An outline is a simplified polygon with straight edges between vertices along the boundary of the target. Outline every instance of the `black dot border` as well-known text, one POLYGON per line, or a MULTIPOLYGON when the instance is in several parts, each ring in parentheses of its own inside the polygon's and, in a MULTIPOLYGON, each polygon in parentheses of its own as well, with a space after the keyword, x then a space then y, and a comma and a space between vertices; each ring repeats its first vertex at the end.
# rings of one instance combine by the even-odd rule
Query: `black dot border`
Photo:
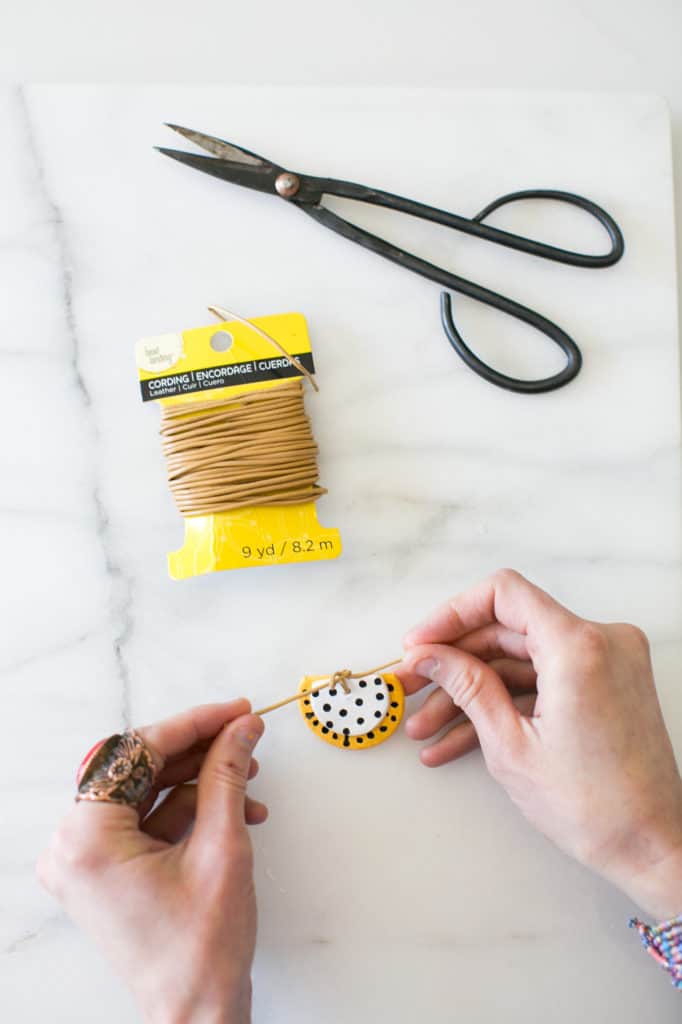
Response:
MULTIPOLYGON (((366 733, 351 736, 333 732, 309 710, 310 701, 305 699, 298 702, 305 725, 327 744, 343 749, 365 750, 384 742, 398 729, 404 713, 405 697, 402 685, 397 677, 390 672, 381 676, 389 691, 388 712, 379 725, 369 720, 366 733)), ((326 677, 304 677, 299 686, 299 691, 314 689, 314 683, 326 677)), ((359 680, 359 685, 365 690, 369 680, 359 680)), ((371 677, 372 682, 378 677, 371 677)))

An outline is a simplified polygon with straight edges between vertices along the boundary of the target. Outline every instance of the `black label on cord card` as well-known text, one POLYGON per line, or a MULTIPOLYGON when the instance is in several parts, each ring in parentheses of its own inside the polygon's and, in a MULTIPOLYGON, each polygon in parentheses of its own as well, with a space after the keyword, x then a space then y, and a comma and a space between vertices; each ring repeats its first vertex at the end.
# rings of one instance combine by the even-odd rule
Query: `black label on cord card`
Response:
MULTIPOLYGON (((231 386, 300 377, 300 371, 289 360, 282 356, 274 356, 173 373, 140 380, 140 386, 143 402, 231 386)), ((312 374, 315 370, 312 352, 292 353, 305 369, 312 374)))

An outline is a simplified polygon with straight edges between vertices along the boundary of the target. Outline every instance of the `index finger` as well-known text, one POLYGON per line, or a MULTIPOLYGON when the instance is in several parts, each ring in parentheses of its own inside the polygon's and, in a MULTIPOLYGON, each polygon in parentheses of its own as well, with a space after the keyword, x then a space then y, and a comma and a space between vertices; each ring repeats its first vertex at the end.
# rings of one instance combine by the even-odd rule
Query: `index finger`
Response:
POLYGON ((404 640, 404 646, 408 649, 418 644, 433 643, 454 643, 470 632, 492 623, 499 622, 517 633, 532 636, 559 628, 576 617, 548 594, 514 570, 502 569, 481 583, 451 599, 439 608, 423 623, 409 631, 404 640))
POLYGON ((135 729, 156 756, 159 763, 156 767, 161 768, 167 759, 187 751, 198 743, 213 739, 225 724, 238 717, 251 711, 250 702, 244 698, 239 698, 229 702, 200 705, 156 723, 135 729))

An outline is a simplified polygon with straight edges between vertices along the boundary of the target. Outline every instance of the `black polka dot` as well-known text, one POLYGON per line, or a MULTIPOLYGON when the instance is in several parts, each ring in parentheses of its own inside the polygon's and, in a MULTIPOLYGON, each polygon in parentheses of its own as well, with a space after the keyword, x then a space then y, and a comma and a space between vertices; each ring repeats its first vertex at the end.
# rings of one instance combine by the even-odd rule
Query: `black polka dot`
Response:
POLYGON ((358 744, 362 744, 364 741, 363 742, 363 737, 359 736, 357 738, 356 736, 356 741, 358 744))
POLYGON ((359 685, 361 688, 365 688, 367 685, 366 679, 365 681, 364 679, 359 681, 359 685))
POLYGON ((310 705, 310 701, 309 699, 305 699, 304 702, 305 705, 310 705))
POLYGON ((329 728, 323 726, 321 731, 322 731, 323 734, 327 734, 329 732, 329 728))
POLYGON ((377 685, 381 685, 381 681, 382 682, 380 678, 375 678, 374 680, 374 684, 377 685))
POLYGON ((376 700, 381 701, 385 700, 385 695, 381 692, 375 694, 376 700))
POLYGON ((333 729, 333 721, 327 721, 326 724, 327 728, 329 729, 333 729))
POLYGON ((372 739, 374 739, 375 735, 373 731, 372 733, 371 731, 367 733, 367 738, 372 739))
POLYGON ((393 701, 392 703, 391 701, 391 707, 393 708, 397 708, 399 705, 397 701, 393 701))
POLYGON ((387 686, 388 689, 391 693, 394 689, 394 685, 392 683, 388 683, 387 686))
POLYGON ((338 736, 336 732, 334 732, 333 734, 332 732, 333 739, 336 740, 338 739, 338 736))
POLYGON ((390 718, 392 722, 396 722, 397 719, 395 715, 391 715, 390 718))
POLYGON ((356 723, 359 725, 363 725, 364 723, 364 719, 363 717, 359 717, 358 719, 357 717, 356 723))
POLYGON ((349 728, 344 728, 343 731, 344 736, 348 736, 350 733, 350 732, 349 728))
POLYGON ((381 718, 382 716, 382 712, 378 710, 379 711, 375 711, 374 716, 376 718, 381 718))
POLYGON ((311 711, 306 713, 305 717, 309 720, 313 718, 314 718, 314 713, 311 711))
POLYGON ((323 706, 323 711, 327 713, 331 711, 332 709, 330 704, 326 703, 323 706))
POLYGON ((314 719, 312 724, 316 727, 319 725, 319 721, 316 719, 314 719))
POLYGON ((339 712, 340 716, 342 717, 346 717, 348 713, 347 709, 345 708, 341 708, 339 712))
POLYGON ((383 725, 379 727, 381 732, 385 732, 387 731, 387 727, 383 725))
POLYGON ((355 703, 358 706, 362 706, 364 702, 362 698, 356 698, 355 703))
POLYGON ((329 691, 329 695, 333 697, 336 696, 337 692, 336 689, 330 689, 329 691))

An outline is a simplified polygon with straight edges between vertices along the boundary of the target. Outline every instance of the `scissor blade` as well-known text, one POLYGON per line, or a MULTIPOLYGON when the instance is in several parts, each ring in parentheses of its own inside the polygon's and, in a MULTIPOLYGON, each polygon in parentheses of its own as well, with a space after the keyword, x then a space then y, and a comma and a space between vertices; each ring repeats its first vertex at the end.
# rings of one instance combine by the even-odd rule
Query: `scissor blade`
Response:
POLYGON ((226 181, 268 193, 275 194, 274 182, 280 170, 269 165, 261 166, 246 165, 225 160, 220 158, 208 157, 201 154, 194 154, 163 147, 154 147, 161 153, 177 161, 226 181))
POLYGON ((199 147, 204 149, 218 158, 251 166, 268 166, 269 162, 257 154, 218 138, 171 123, 166 123, 166 126, 178 133, 199 147))

